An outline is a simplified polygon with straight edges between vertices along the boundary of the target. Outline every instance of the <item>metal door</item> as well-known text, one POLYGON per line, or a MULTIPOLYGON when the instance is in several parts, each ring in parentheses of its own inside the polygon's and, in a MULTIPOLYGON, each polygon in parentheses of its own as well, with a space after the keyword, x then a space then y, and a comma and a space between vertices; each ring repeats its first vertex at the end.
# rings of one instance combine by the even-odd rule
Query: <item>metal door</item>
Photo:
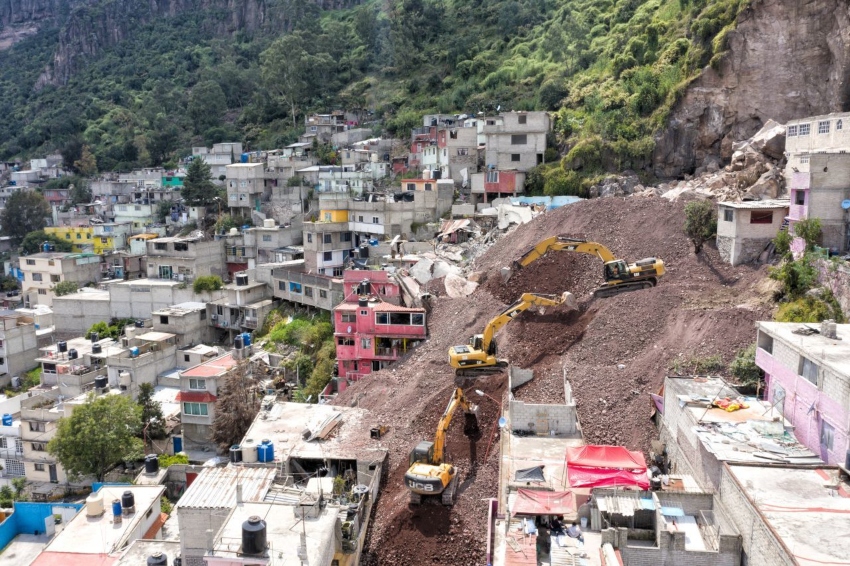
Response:
POLYGON ((52 464, 48 466, 50 482, 54 483, 58 483, 58 478, 56 465, 52 464))

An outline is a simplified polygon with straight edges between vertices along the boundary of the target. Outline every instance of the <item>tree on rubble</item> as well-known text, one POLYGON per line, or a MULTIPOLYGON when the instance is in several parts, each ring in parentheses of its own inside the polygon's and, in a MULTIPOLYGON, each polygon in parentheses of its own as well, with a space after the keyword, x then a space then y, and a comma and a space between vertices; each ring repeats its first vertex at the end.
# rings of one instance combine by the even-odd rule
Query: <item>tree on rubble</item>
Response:
POLYGON ((249 376, 248 371, 250 362, 242 362, 231 370, 222 387, 218 389, 218 395, 215 407, 215 413, 212 428, 212 439, 223 453, 233 445, 240 443, 260 409, 260 399, 257 393, 257 382, 249 376))
POLYGON ((93 476, 97 481, 102 482, 107 472, 119 462, 141 458, 143 451, 142 441, 136 437, 140 423, 140 407, 128 397, 121 395, 110 395, 98 397, 91 395, 84 404, 76 407, 70 416, 59 419, 56 434, 47 447, 48 452, 57 458, 71 478, 78 479, 85 476, 93 476))
POLYGON ((688 203, 685 207, 685 218, 684 231, 694 245, 694 253, 699 255, 705 242, 711 238, 716 234, 717 224, 717 220, 715 206, 712 201, 703 200, 688 203))
POLYGON ((813 250, 815 246, 820 243, 822 234, 822 226, 820 218, 808 218, 794 223, 794 234, 798 237, 802 238, 806 243, 806 250, 809 251, 813 250))
POLYGON ((181 191, 181 195, 185 203, 190 206, 207 206, 212 204, 217 194, 217 190, 212 181, 211 168, 202 158, 197 157, 191 161, 186 174, 181 191))

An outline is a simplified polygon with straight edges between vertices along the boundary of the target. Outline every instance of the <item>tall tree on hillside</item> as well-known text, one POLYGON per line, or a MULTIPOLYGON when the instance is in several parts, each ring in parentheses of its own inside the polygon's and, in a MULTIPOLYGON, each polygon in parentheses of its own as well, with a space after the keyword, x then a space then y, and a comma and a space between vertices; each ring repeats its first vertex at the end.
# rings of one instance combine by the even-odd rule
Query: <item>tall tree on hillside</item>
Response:
POLYGON ((161 403, 153 398, 154 392, 154 388, 152 384, 148 383, 143 383, 139 385, 139 391, 137 403, 141 408, 141 433, 143 438, 156 439, 160 439, 165 437, 165 420, 162 411, 161 403))
POLYGON ((225 95, 220 85, 215 80, 200 81, 193 87, 188 99, 188 114, 193 124, 195 133, 201 134, 210 128, 221 125, 223 116, 227 108, 225 95))
POLYGON ((51 208, 42 195, 34 191, 22 190, 13 194, 7 201, 6 206, 0 215, 0 230, 4 236, 10 236, 15 245, 20 244, 30 232, 42 230, 47 225, 47 219, 51 214, 51 208))
POLYGON ((97 172, 97 162, 95 157, 88 145, 83 145, 80 158, 74 162, 73 166, 79 173, 82 177, 89 177, 95 175, 97 172))
POLYGON ((216 186, 213 184, 210 166, 201 158, 197 157, 190 164, 183 182, 183 187, 181 190, 181 195, 185 203, 191 206, 206 206, 213 203, 217 193, 216 186))
POLYGON ((241 441, 260 409, 260 399, 257 393, 257 382, 248 375, 249 366, 250 362, 242 362, 230 372, 224 383, 223 387, 219 388, 212 429, 212 439, 223 452, 241 441))
POLYGON ((121 395, 111 395, 96 397, 92 395, 87 399, 86 403, 74 409, 70 417, 63 417, 58 422, 56 434, 48 445, 48 452, 57 458, 72 479, 90 475, 102 483, 107 472, 118 463, 128 460, 141 458, 143 450, 142 441, 136 437, 139 430, 141 408, 128 397, 121 395))

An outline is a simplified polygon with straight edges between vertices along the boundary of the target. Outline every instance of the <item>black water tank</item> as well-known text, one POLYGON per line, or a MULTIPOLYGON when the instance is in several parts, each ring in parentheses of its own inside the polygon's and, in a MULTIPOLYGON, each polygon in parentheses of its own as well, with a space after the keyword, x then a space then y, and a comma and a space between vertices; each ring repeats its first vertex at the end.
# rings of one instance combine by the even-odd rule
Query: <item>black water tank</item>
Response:
POLYGON ((367 307, 369 302, 368 297, 360 296, 358 300, 358 306, 363 307, 367 307))
POLYGON ((242 553, 248 555, 258 555, 264 553, 266 549, 266 523, 258 516, 252 516, 242 524, 242 553))
POLYGON ((144 323, 146 322, 142 319, 135 321, 135 327, 140 328, 144 328, 144 323))
POLYGON ((108 387, 108 377, 106 376, 99 376, 95 378, 95 388, 99 389, 103 389, 107 387, 108 387))
POLYGON ((369 245, 367 244, 361 244, 360 248, 360 257, 365 259, 370 257, 369 256, 369 245))
POLYGON ((92 351, 91 349, 92 354, 98 354, 102 353, 102 348, 101 344, 97 343, 93 343, 95 344, 92 344, 92 351))
POLYGON ((128 490, 122 494, 121 500, 122 508, 125 509, 130 509, 134 508, 135 501, 132 491, 128 490))
POLYGON ((168 563, 167 556, 161 552, 157 551, 148 557, 146 562, 147 566, 167 566, 168 563))
POLYGON ((71 360, 78 359, 78 351, 75 349, 71 349, 69 350, 68 351, 68 359, 71 360))
POLYGON ((248 285, 249 279, 247 274, 237 274, 235 278, 237 286, 244 286, 248 285))
POLYGON ((158 456, 155 454, 150 454, 145 457, 145 473, 150 474, 154 474, 158 472, 159 468, 158 456))
POLYGON ((67 342, 65 341, 60 341, 57 343, 58 349, 58 351, 61 353, 67 352, 68 348, 67 347, 67 342))
POLYGON ((99 334, 96 332, 92 332, 90 335, 90 339, 93 344, 99 340, 99 334))
POLYGON ((240 350, 244 347, 244 343, 243 339, 241 335, 237 335, 234 340, 234 348, 238 350, 240 350))

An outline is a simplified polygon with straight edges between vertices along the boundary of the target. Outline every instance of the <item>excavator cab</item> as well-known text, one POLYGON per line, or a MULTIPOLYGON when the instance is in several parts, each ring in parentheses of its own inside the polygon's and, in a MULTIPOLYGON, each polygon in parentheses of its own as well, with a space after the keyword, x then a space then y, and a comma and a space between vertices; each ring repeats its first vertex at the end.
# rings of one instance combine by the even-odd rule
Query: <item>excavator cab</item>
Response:
POLYGON ((431 464, 433 460, 434 443, 429 441, 420 441, 410 453, 409 461, 409 465, 412 466, 416 463, 420 463, 431 464))
POLYGON ((617 280, 625 280, 630 278, 631 274, 627 264, 624 260, 615 260, 606 263, 604 267, 604 278, 606 281, 617 280))

